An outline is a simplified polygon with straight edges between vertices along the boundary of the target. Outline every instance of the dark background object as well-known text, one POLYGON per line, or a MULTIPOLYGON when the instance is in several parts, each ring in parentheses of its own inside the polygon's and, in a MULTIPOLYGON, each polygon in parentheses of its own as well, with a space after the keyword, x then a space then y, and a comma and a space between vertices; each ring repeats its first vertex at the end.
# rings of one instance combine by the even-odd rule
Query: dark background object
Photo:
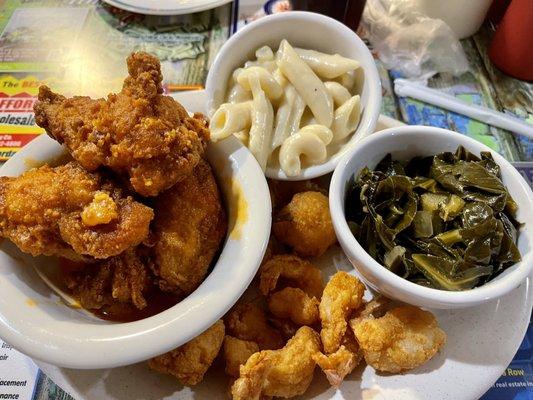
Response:
POLYGON ((356 31, 359 25, 366 0, 292 0, 291 2, 294 10, 303 10, 315 12, 327 15, 343 23, 353 30, 356 31))

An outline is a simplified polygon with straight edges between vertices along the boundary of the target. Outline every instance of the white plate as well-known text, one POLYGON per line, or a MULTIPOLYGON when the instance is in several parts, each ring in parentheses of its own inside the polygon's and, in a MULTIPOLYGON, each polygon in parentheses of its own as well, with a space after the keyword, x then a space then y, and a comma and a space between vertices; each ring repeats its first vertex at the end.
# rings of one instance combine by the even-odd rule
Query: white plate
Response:
MULTIPOLYGON (((339 390, 330 389, 323 375, 317 368, 314 383, 303 398, 309 400, 342 399, 359 400, 415 400, 430 399, 477 400, 499 378, 514 356, 522 341, 530 320, 533 298, 530 288, 531 275, 522 285, 501 299, 478 307, 461 310, 442 310, 434 311, 442 327, 448 336, 448 341, 443 351, 423 367, 402 375, 380 375, 369 367, 357 370, 346 379, 339 390)), ((227 379, 224 375, 222 363, 218 359, 202 383, 192 388, 183 387, 175 379, 152 372, 144 363, 114 369, 96 370, 76 370, 60 368, 36 361, 40 368, 58 385, 78 400, 104 400, 157 399, 190 400, 194 399, 211 400, 226 398, 227 379)), ((335 246, 319 260, 314 261, 329 275, 336 270, 354 271, 339 247, 335 246)), ((203 112, 205 96, 203 91, 183 92, 173 96, 188 109, 203 112)), ((398 121, 380 115, 377 131, 399 125, 398 121)))
MULTIPOLYGON (((500 300, 478 307, 461 310, 444 310, 434 311, 441 326, 447 334, 448 341, 443 351, 423 367, 402 375, 379 375, 370 367, 357 370, 348 377, 337 391, 330 388, 322 373, 316 368, 314 382, 305 395, 298 399, 315 400, 335 399, 358 400, 420 400, 424 399, 455 400, 477 400, 500 376, 515 354, 523 338, 529 322, 533 300, 530 288, 530 278, 518 288, 500 300)), ((128 400, 133 399, 212 400, 226 398, 228 380, 224 375, 222 362, 217 360, 200 385, 190 388, 181 386, 175 379, 150 371, 145 362, 121 368, 101 370, 76 370, 60 368, 38 362, 39 367, 57 384, 78 400, 128 400)), ((354 271, 339 247, 335 247, 315 263, 329 274, 337 269, 354 271)))
POLYGON ((194 13, 218 7, 224 4, 231 2, 233 0, 102 0, 105 2, 113 6, 129 11, 142 14, 157 15, 177 15, 194 13))

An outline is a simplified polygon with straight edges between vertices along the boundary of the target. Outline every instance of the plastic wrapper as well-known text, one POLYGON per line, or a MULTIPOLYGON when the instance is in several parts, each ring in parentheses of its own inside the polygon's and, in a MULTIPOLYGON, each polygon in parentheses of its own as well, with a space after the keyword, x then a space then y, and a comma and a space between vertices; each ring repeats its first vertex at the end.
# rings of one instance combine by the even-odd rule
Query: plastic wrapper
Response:
POLYGON ((449 26, 443 21, 439 19, 432 19, 416 10, 416 0, 368 0, 363 16, 363 24, 368 33, 368 38, 384 64, 386 68, 398 71, 407 78, 427 78, 439 72, 446 72, 458 75, 468 70, 468 63, 461 44, 449 26))

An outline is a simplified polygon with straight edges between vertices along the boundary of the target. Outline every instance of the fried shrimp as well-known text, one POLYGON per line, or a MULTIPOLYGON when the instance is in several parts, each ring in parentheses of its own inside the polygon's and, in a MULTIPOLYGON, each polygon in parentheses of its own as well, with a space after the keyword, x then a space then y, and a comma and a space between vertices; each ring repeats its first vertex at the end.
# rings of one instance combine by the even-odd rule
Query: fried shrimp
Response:
POLYGON ((330 215, 328 197, 319 192, 309 191, 294 195, 290 203, 277 214, 272 228, 275 236, 280 242, 290 247, 298 254, 302 256, 317 257, 323 254, 330 246, 336 242, 336 237, 330 215))
POLYGON ((286 281, 292 287, 297 287, 301 289, 310 296, 320 299, 324 285, 321 271, 309 262, 293 255, 278 255, 273 257, 261 267, 260 284, 260 289, 263 294, 266 295, 275 290, 280 280, 286 281))
POLYGON ((284 342, 280 333, 269 325, 263 310, 254 304, 249 303, 247 304, 241 304, 235 307, 226 318, 226 323, 229 335, 233 336, 239 339, 256 342, 261 350, 270 349, 278 349, 282 347, 284 342))
POLYGON ((321 337, 325 352, 332 353, 338 349, 345 334, 347 329, 347 321, 351 313, 362 305, 362 298, 366 287, 355 277, 343 271, 338 271, 330 280, 326 286, 323 293, 319 308, 320 318, 322 324, 321 337))
POLYGON ((240 366, 245 364, 249 357, 253 354, 259 351, 259 346, 255 342, 243 340, 230 336, 226 336, 223 345, 225 364, 225 372, 230 376, 235 377, 239 377, 239 370, 240 366))
POLYGON ((379 371, 395 373, 416 368, 431 359, 444 345, 446 341, 446 335, 439 327, 433 314, 413 306, 406 305, 395 308, 389 311, 382 317, 376 319, 372 316, 353 319, 350 323, 367 363, 379 371))
POLYGON ((320 342, 319 335, 311 328, 304 326, 297 331, 294 337, 290 339, 282 349, 262 351, 252 355, 244 365, 240 367, 240 375, 232 387, 233 400, 257 400, 270 396, 287 398, 303 394, 311 383, 316 364, 312 356, 320 350, 320 342))
POLYGON ((312 325, 318 321, 319 317, 318 307, 319 303, 315 297, 309 297, 305 292, 298 288, 287 287, 271 295, 268 300, 268 306, 269 310, 275 317, 282 318, 287 318, 296 324, 300 325, 312 325))
POLYGON ((223 321, 219 320, 205 332, 183 345, 169 352, 151 359, 148 362, 150 368, 158 372, 171 375, 175 377, 184 385, 195 385, 202 381, 205 374, 218 354, 223 342, 225 331, 223 321))
POLYGON ((352 372, 359 362, 359 358, 358 355, 349 350, 342 344, 337 351, 328 355, 318 352, 313 355, 313 359, 325 374, 332 387, 339 387, 346 376, 352 372))

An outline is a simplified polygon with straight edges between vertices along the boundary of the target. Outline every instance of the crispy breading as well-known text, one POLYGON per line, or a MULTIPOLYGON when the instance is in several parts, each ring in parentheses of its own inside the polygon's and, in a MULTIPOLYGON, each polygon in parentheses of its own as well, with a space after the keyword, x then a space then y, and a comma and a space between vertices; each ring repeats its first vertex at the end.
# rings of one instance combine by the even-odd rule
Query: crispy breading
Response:
POLYGON ((184 108, 171 97, 163 96, 161 68, 158 58, 143 52, 130 54, 127 60, 129 76, 125 79, 122 91, 116 94, 111 94, 105 99, 93 99, 81 96, 70 98, 54 93, 47 86, 40 86, 38 100, 34 107, 36 123, 60 143, 64 143, 76 160, 85 168, 92 171, 101 166, 105 166, 128 178, 135 191, 144 196, 154 196, 186 178, 198 163, 209 140, 209 133, 205 119, 190 117, 184 108))
POLYGON ((280 333, 268 324, 264 311, 256 305, 251 303, 237 305, 225 318, 228 334, 239 339, 256 342, 261 350, 270 349, 278 349, 283 347, 284 342, 280 333))
POLYGON ((17 177, 0 177, 0 235, 13 241, 21 250, 34 256, 43 255, 55 255, 75 260, 82 260, 92 257, 101 259, 114 256, 141 243, 148 235, 150 222, 153 217, 153 210, 127 196, 111 181, 98 172, 90 173, 86 171, 75 161, 56 167, 44 166, 30 170, 17 177), (99 218, 92 218, 89 224, 84 221, 83 212, 93 206, 94 198, 107 197, 107 204, 113 203, 113 210, 102 213, 99 218))
POLYGON ((363 303, 363 295, 366 287, 355 277, 343 271, 338 271, 330 280, 325 287, 319 307, 320 317, 322 326, 321 335, 322 342, 326 353, 334 353, 340 346, 343 338, 347 330, 348 323, 348 319, 353 311, 358 309, 363 303))
POLYGON ((146 308, 147 304, 144 294, 148 289, 151 283, 150 274, 139 249, 130 249, 119 255, 95 264, 91 264, 80 270, 69 274, 65 280, 69 288, 79 299, 82 306, 90 310, 99 310, 119 303, 132 304, 138 309, 146 308))
POLYGON ((308 261, 293 255, 278 255, 273 257, 262 266, 260 272, 260 290, 265 295, 276 289, 279 280, 288 282, 293 287, 298 287, 308 294, 320 300, 324 286, 324 283, 321 271, 308 261))
POLYGON ((269 311, 276 317, 281 318, 287 318, 298 325, 312 325, 319 321, 319 313, 318 309, 319 301, 314 297, 308 296, 305 292, 298 288, 287 287, 270 295, 268 302, 269 311))
POLYGON ((177 378, 183 385, 192 386, 201 382, 205 374, 218 354, 223 343, 225 332, 224 323, 219 319, 216 323, 203 333, 185 344, 171 351, 159 356, 155 357, 148 361, 149 367, 158 372, 171 375, 177 378))
POLYGON ((278 211, 289 203, 295 194, 303 192, 313 191, 322 193, 327 196, 328 190, 321 185, 319 179, 299 181, 284 181, 268 179, 268 183, 271 197, 273 210, 278 211))
POLYGON ((224 351, 225 367, 225 373, 233 377, 239 377, 239 370, 240 366, 245 364, 249 357, 253 354, 259 351, 259 347, 256 342, 243 340, 227 335, 225 338, 223 347, 224 351))
POLYGON ((153 225, 153 229, 155 244, 153 251, 154 259, 154 273, 160 278, 159 285, 164 290, 177 292, 186 296, 196 289, 206 276, 208 269, 226 234, 227 228, 226 216, 217 184, 207 161, 201 160, 191 175, 156 198, 154 207, 155 217, 153 225))
POLYGON ((439 327, 433 314, 413 306, 405 305, 390 310, 383 316, 376 319, 372 316, 357 318, 350 321, 350 325, 353 330, 364 356, 366 362, 377 370, 392 373, 397 373, 418 367, 433 357, 444 345, 446 341, 446 335, 439 327))
POLYGON ((313 359, 325 374, 330 384, 334 387, 339 387, 345 377, 353 371, 359 362, 359 358, 357 354, 349 350, 342 344, 339 349, 333 353, 327 355, 320 352, 318 352, 313 355, 313 359))
POLYGON ((302 256, 313 257, 317 257, 323 254, 337 240, 331 219, 329 208, 328 198, 324 194, 317 192, 310 191, 296 194, 288 205, 283 208, 275 217, 272 229, 275 236, 280 242, 290 247, 298 254, 302 256))
POLYGON ((234 383, 232 387, 233 400, 257 400, 267 396, 288 398, 303 394, 312 382, 315 364, 312 356, 320 350, 320 342, 319 335, 311 328, 305 326, 300 328, 282 349, 261 351, 252 355, 244 365, 240 367, 240 376, 234 383))

